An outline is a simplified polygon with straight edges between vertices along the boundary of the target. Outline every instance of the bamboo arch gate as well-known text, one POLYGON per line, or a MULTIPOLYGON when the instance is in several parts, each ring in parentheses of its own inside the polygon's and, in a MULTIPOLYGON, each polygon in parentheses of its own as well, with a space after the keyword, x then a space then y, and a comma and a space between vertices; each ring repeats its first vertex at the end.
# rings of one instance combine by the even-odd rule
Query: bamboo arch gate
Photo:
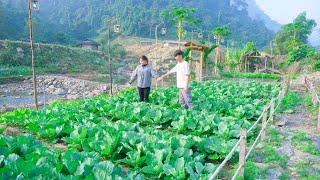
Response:
POLYGON ((273 119, 275 112, 278 108, 280 106, 281 102, 289 87, 290 81, 288 80, 284 82, 283 82, 281 86, 282 86, 281 90, 276 98, 272 97, 271 101, 264 108, 262 113, 255 123, 247 130, 241 130, 240 134, 240 138, 222 162, 210 177, 209 179, 212 180, 217 179, 218 175, 226 164, 232 157, 238 148, 239 148, 239 165, 232 178, 232 180, 236 179, 236 177, 243 177, 244 173, 244 169, 246 161, 249 157, 251 153, 261 138, 262 142, 265 138, 266 132, 266 128, 268 123, 273 121, 273 119), (259 133, 254 142, 250 147, 248 151, 246 150, 247 138, 247 134, 251 132, 260 122, 261 120, 262 127, 259 133))
POLYGON ((318 95, 316 90, 311 80, 306 77, 305 76, 305 81, 306 91, 311 93, 312 98, 312 102, 314 106, 318 106, 317 123, 317 131, 320 132, 320 103, 318 95))

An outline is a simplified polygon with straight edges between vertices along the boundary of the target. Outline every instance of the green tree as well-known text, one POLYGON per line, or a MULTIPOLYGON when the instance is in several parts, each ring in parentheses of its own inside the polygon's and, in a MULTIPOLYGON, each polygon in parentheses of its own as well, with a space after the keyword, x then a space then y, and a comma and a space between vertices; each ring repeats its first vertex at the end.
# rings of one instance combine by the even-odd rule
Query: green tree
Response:
POLYGON ((310 57, 316 55, 316 53, 317 53, 315 49, 307 45, 307 44, 297 40, 293 40, 289 43, 288 50, 288 64, 291 64, 298 61, 302 60, 302 59, 310 57))
POLYGON ((221 42, 223 39, 231 34, 230 28, 226 25, 222 26, 220 26, 215 28, 212 30, 212 34, 215 36, 217 48, 216 49, 215 67, 214 70, 215 74, 217 74, 217 68, 218 64, 222 62, 223 57, 221 57, 221 50, 220 46, 221 42))
POLYGON ((287 54, 289 51, 288 47, 289 47, 293 40, 299 41, 303 43, 307 43, 308 39, 308 36, 312 33, 313 29, 316 25, 316 24, 315 20, 311 19, 307 19, 306 14, 306 12, 303 12, 296 17, 293 22, 288 24, 284 26, 280 32, 276 35, 275 41, 277 46, 276 47, 276 52, 279 54, 287 54))
MULTIPOLYGON (((200 20, 193 18, 192 15, 193 14, 196 12, 196 9, 192 8, 186 8, 182 7, 178 8, 179 7, 174 7, 171 12, 164 12, 163 15, 169 19, 172 23, 176 24, 177 28, 177 35, 179 39, 179 43, 180 41, 181 43, 181 39, 184 38, 185 34, 184 25, 185 23, 194 24, 199 24, 200 22, 200 20)), ((180 43, 179 44, 179 49, 180 47, 180 43)))
POLYGON ((226 37, 230 35, 231 33, 229 26, 225 25, 224 26, 220 26, 213 29, 212 32, 216 39, 216 44, 219 46, 220 45, 222 40, 226 37))
POLYGON ((256 43, 251 41, 249 43, 248 41, 243 49, 243 52, 244 54, 252 52, 257 50, 256 43))
POLYGON ((226 65, 229 66, 232 71, 236 69, 241 63, 241 59, 243 55, 243 51, 238 49, 231 49, 233 50, 229 50, 226 55, 226 65))

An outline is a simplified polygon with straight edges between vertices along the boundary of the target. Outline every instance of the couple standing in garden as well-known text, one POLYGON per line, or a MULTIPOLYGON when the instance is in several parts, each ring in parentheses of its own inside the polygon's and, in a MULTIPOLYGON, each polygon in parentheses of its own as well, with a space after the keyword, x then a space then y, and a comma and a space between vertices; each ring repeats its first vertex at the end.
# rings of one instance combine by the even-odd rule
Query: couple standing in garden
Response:
POLYGON ((183 51, 177 50, 174 54, 175 60, 176 58, 177 64, 172 69, 160 77, 152 68, 148 63, 148 58, 145 56, 141 56, 139 61, 140 65, 138 65, 132 74, 130 80, 127 84, 129 87, 137 78, 137 85, 140 101, 148 102, 149 100, 150 88, 152 83, 152 77, 156 77, 158 82, 159 81, 168 76, 172 74, 176 73, 176 83, 179 90, 179 101, 182 107, 187 109, 192 108, 192 99, 190 87, 190 79, 191 81, 190 72, 190 67, 188 62, 183 59, 183 51))

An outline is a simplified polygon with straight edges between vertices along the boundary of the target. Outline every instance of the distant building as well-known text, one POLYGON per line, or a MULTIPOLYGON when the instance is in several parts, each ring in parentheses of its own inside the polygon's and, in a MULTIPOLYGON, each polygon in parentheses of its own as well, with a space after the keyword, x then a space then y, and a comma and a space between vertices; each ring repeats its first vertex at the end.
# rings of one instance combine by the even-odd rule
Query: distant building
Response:
POLYGON ((164 47, 172 47, 179 46, 180 43, 180 46, 185 46, 183 45, 187 42, 172 41, 164 41, 163 44, 164 47))
POLYGON ((94 50, 98 50, 98 49, 100 45, 96 42, 92 40, 86 40, 81 42, 77 45, 80 47, 85 49, 94 50))

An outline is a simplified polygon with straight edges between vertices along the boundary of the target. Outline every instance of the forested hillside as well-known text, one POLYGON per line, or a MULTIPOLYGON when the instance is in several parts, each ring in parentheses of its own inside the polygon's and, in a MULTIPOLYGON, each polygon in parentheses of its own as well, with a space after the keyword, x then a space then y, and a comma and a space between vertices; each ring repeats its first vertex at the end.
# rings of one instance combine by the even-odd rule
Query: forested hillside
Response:
MULTIPOLYGON (((67 1, 51 0, 41 0, 40 5, 40 11, 34 14, 35 34, 38 41, 65 44, 75 44, 77 40, 82 40, 88 38, 95 38, 107 28, 106 21, 112 17, 118 18, 122 28, 122 35, 128 35, 148 37, 153 37, 156 23, 164 23, 169 30, 166 38, 176 39, 176 28, 166 19, 162 16, 162 12, 170 10, 175 6, 194 7, 198 11, 193 15, 202 20, 201 25, 185 27, 188 32, 186 38, 190 38, 192 30, 202 30, 206 38, 212 29, 220 25, 229 25, 233 34, 228 38, 236 42, 236 45, 241 45, 248 41, 256 41, 258 47, 265 47, 275 34, 265 26, 263 21, 253 20, 248 14, 247 10, 248 4, 241 0, 191 0, 183 3, 176 0, 155 0, 151 1, 139 0, 71 0, 67 1)), ((0 38, 4 39, 23 40, 28 38, 27 27, 27 5, 25 0, 0 0, 0 30, 0 38)))

